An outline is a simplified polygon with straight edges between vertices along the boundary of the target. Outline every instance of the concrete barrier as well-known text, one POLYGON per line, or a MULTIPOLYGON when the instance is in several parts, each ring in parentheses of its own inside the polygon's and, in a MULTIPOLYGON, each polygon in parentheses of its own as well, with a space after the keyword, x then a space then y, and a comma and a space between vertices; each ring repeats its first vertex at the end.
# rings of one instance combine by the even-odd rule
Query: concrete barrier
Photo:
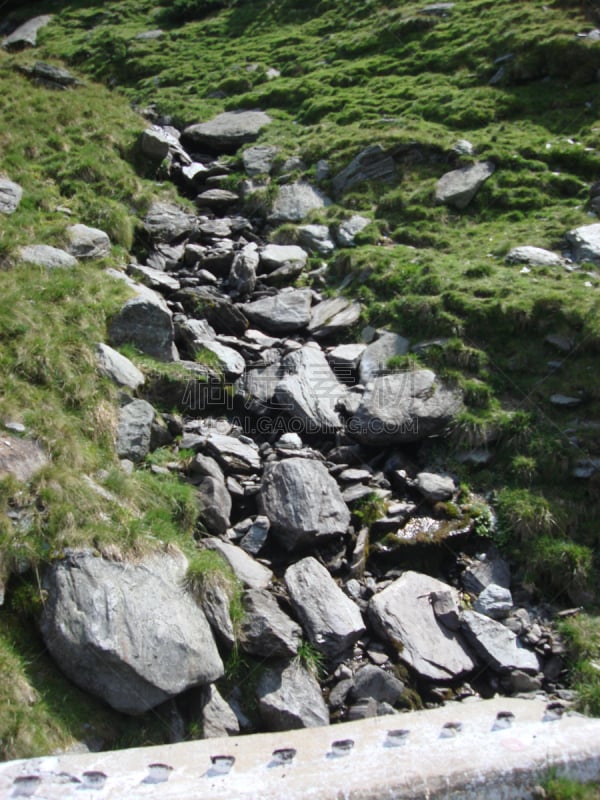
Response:
POLYGON ((221 798, 234 800, 308 800, 386 800, 451 798, 455 800, 510 799, 531 797, 530 789, 551 770, 581 780, 600 779, 600 720, 566 713, 562 707, 542 701, 503 698, 486 701, 466 701, 431 710, 396 715, 327 727, 223 739, 203 740, 172 745, 92 754, 61 755, 0 764, 0 798, 14 798, 30 796, 47 800, 116 800, 221 798))

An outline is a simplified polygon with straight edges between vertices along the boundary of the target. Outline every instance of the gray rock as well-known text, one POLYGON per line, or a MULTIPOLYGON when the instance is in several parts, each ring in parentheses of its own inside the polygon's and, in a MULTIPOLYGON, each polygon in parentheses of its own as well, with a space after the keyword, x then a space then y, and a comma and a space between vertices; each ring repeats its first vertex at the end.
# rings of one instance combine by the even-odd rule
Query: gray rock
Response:
POLYGON ((264 670, 260 676, 256 688, 260 715, 266 728, 273 731, 284 731, 293 729, 324 726, 329 724, 329 714, 323 699, 319 685, 315 678, 295 660, 279 663, 264 670))
POLYGON ((22 198, 23 192, 22 187, 18 184, 5 178, 0 178, 0 213, 9 215, 15 212, 19 205, 22 198))
POLYGON ((409 349, 410 344, 407 339, 397 334, 390 332, 385 332, 373 342, 368 345, 361 358, 359 370, 359 378, 361 383, 366 384, 371 380, 379 375, 384 374, 389 372, 388 363, 389 359, 395 356, 402 356, 407 354, 409 349))
POLYGON ((325 568, 312 557, 307 557, 290 566, 285 572, 284 579, 294 609, 310 641, 327 657, 332 658, 344 652, 354 644, 366 630, 359 608, 338 586, 325 568))
POLYGON ((269 411, 276 388, 283 376, 278 354, 275 363, 268 363, 268 358, 256 365, 251 365, 243 376, 236 384, 236 392, 243 398, 246 409, 257 415, 263 414, 269 411))
POLYGON ((238 295, 248 295, 252 293, 256 285, 257 275, 257 270, 259 263, 259 257, 256 244, 252 243, 247 245, 235 255, 230 271, 229 278, 229 284, 233 291, 238 295))
POLYGON ((574 260, 579 261, 585 261, 600 262, 600 223, 597 223, 579 227, 568 232, 566 237, 571 247, 574 260))
POLYGON ((208 149, 217 153, 233 153, 242 145, 255 140, 263 128, 271 122, 271 118, 265 113, 261 111, 229 111, 221 114, 209 121, 189 126, 183 131, 182 138, 185 144, 193 148, 208 149))
POLYGON ((62 89, 69 86, 82 85, 80 81, 67 70, 42 62, 36 61, 33 66, 20 66, 19 69, 37 82, 49 87, 62 89))
POLYGON ((279 151, 278 147, 267 145, 255 145, 244 150, 242 155, 245 172, 251 177, 270 174, 276 156, 279 151))
POLYGON ((270 522, 266 516, 258 515, 246 534, 245 534, 240 543, 240 547, 251 555, 256 556, 260 551, 266 542, 270 528, 270 522))
POLYGON ((136 34, 135 39, 142 41, 152 41, 160 38, 164 35, 164 31, 161 29, 154 29, 152 30, 144 31, 140 33, 136 34))
POLYGON ((335 407, 345 395, 347 390, 336 378, 320 348, 309 344, 285 357, 282 362, 284 376, 275 388, 275 398, 281 408, 286 410, 292 417, 301 421, 305 433, 314 433, 341 429, 344 425, 335 407))
POLYGON ((48 269, 61 268, 74 268, 78 263, 76 258, 64 250, 47 245, 41 244, 29 245, 21 247, 17 252, 18 257, 21 261, 43 267, 48 269))
POLYGON ((341 223, 338 228, 336 237, 339 247, 351 247, 355 245, 355 238, 360 233, 371 223, 370 219, 360 215, 353 215, 351 218, 341 223))
POLYGON ((37 35, 39 30, 49 24, 53 15, 41 15, 31 19, 21 25, 2 42, 2 47, 8 50, 15 49, 21 49, 28 46, 35 47, 37 43, 37 35))
POLYGON ((310 251, 323 256, 331 255, 335 249, 335 244, 330 235, 329 228, 325 225, 310 224, 298 227, 299 242, 310 251))
POLYGON ((484 183, 496 171, 493 162, 486 161, 477 163, 446 173, 437 183, 435 194, 436 203, 444 203, 460 210, 466 208, 484 183))
POLYGON ((372 446, 416 441, 442 432, 463 406, 460 390, 444 386, 430 370, 417 370, 411 372, 391 374, 377 378, 367 388, 356 412, 347 422, 348 433, 360 443, 372 446))
POLYGON ((552 404, 559 407, 566 408, 575 408, 580 405, 582 401, 582 397, 575 397, 558 393, 551 395, 549 399, 552 404))
POLYGON ((269 221, 273 223, 296 222, 301 222, 311 211, 329 206, 331 201, 321 192, 305 182, 297 182, 281 186, 269 217, 269 221))
POLYGON ((241 309, 251 322, 273 333, 286 333, 300 330, 306 327, 310 319, 310 312, 312 295, 309 289, 293 289, 287 291, 283 291, 273 296, 265 297, 242 306, 241 309))
POLYGON ((248 444, 235 437, 217 433, 211 433, 206 440, 206 446, 209 451, 226 471, 245 472, 257 471, 261 469, 261 459, 257 446, 248 444))
POLYGON ((475 150, 474 145, 468 140, 464 139, 460 139, 455 142, 452 146, 452 152, 456 153, 459 155, 465 155, 470 156, 474 154, 475 150))
POLYGON ((357 344, 352 344, 340 345, 328 351, 327 355, 327 359, 338 379, 344 380, 346 378, 350 380, 353 372, 357 369, 361 358, 367 346, 361 342, 357 344))
POLYGON ((202 715, 202 739, 219 738, 237 735, 240 731, 239 721, 233 709, 222 697, 215 686, 211 684, 203 689, 203 698, 201 711, 202 715))
POLYGON ((456 592, 446 589, 447 590, 435 591, 430 595, 432 606, 436 619, 442 623, 446 628, 452 631, 459 631, 460 624, 459 609, 456 592))
POLYGON ((467 651, 461 637, 448 629, 436 618, 431 601, 431 593, 436 592, 451 592, 458 599, 456 590, 433 578, 408 570, 389 586, 370 600, 368 612, 370 621, 375 631, 398 649, 400 660, 428 680, 439 681, 449 680, 469 672, 475 667, 475 663, 467 651))
POLYGON ((180 238, 186 237, 195 231, 197 224, 196 217, 178 206, 165 202, 154 202, 143 221, 146 232, 155 240, 161 242, 172 242, 180 238))
POLYGON ((142 713, 194 686, 205 685, 221 677, 224 669, 207 622, 192 595, 183 588, 187 562, 183 556, 159 553, 134 563, 108 561, 82 550, 54 562, 45 575, 44 586, 48 597, 39 623, 42 635, 51 654, 64 673, 81 688, 102 698, 118 711, 131 714, 142 713))
POLYGON ((372 698, 378 702, 384 702, 394 706, 405 689, 403 682, 393 675, 374 665, 366 665, 358 670, 355 675, 350 695, 353 701, 358 701, 368 698, 372 698))
POLYGON ((355 186, 366 181, 376 181, 386 183, 394 181, 397 176, 397 169, 394 159, 383 148, 379 143, 369 146, 362 151, 337 175, 333 179, 333 187, 336 195, 340 196, 355 186))
POLYGON ((253 589, 265 589, 270 583, 273 576, 271 570, 256 561, 240 548, 216 538, 203 539, 201 544, 209 549, 217 550, 226 560, 237 577, 245 587, 253 589))
POLYGON ((128 266, 128 273, 136 280, 150 288, 167 295, 180 289, 180 282, 170 274, 162 270, 143 265, 133 263, 128 266))
POLYGON ((496 670, 501 671, 521 670, 526 673, 538 673, 540 669, 539 659, 535 653, 523 647, 514 633, 501 623, 474 611, 467 611, 462 613, 462 626, 466 636, 474 649, 484 661, 496 670))
POLYGON ((231 619, 230 604, 230 595, 231 591, 225 580, 221 579, 218 572, 208 575, 202 584, 202 588, 199 592, 199 599, 200 605, 218 641, 228 650, 234 649, 236 642, 236 636, 231 619))
POLYGON ((218 341, 206 340, 197 351, 196 355, 203 350, 212 353, 217 362, 217 368, 221 370, 226 376, 234 379, 242 375, 246 367, 245 359, 236 351, 232 348, 222 344, 218 341))
POLYGON ((260 251, 260 257, 261 267, 270 272, 283 266, 288 263, 297 264, 302 270, 307 262, 308 256, 305 250, 296 245, 286 245, 268 244, 260 251))
POLYGON ((10 476, 21 482, 27 482, 40 470, 50 462, 48 456, 38 443, 29 439, 16 437, 3 432, 0 436, 0 480, 10 476))
POLYGON ((120 409, 117 431, 116 446, 118 456, 136 462, 142 461, 150 451, 152 427, 156 416, 155 409, 147 402, 143 400, 132 400, 120 409))
POLYGON ((205 190, 196 197, 196 204, 201 208, 207 208, 217 212, 222 212, 239 201, 239 195, 229 190, 218 188, 214 188, 205 190))
POLYGON ((192 319, 185 317, 182 315, 177 315, 174 321, 177 338, 182 341, 185 347, 194 358, 202 349, 207 341, 213 341, 216 337, 216 332, 206 320, 192 319))
POLYGON ((233 305, 229 297, 224 296, 219 290, 207 286, 184 290, 176 294, 173 299, 180 301, 191 315, 206 320, 218 333, 239 337, 243 336, 248 326, 248 321, 246 317, 238 307, 233 305))
POLYGON ((69 238, 69 252, 77 258, 100 258, 110 255, 111 245, 109 237, 104 231, 81 224, 75 224, 67 228, 67 234, 69 238))
POLYGON ((239 642, 242 649, 249 654, 259 656, 263 658, 287 657, 296 655, 302 636, 302 628, 282 611, 273 596, 267 590, 249 590, 244 593, 243 598, 244 615, 239 627, 239 642))
POLYGON ((451 499, 457 488, 454 481, 451 477, 427 472, 422 472, 417 475, 416 482, 416 487, 425 498, 434 503, 451 499))
POLYGON ((487 553, 479 554, 473 562, 463 571, 462 580, 465 590, 478 595, 491 583, 507 589, 510 588, 511 576, 509 564, 498 553, 494 548, 487 553))
POLYGON ((180 145, 178 137, 169 130, 159 126, 154 125, 144 131, 141 138, 141 149, 143 154, 149 158, 161 161, 166 158, 169 154, 176 154, 182 158, 184 162, 189 166, 190 159, 180 145))
POLYGON ((200 518, 211 535, 223 535, 230 526, 230 518, 232 507, 232 500, 223 479, 207 476, 201 482, 198 486, 198 497, 200 509, 199 513, 200 518))
POLYGON ((503 619, 509 614, 513 606, 512 596, 510 590, 504 587, 493 584, 489 584, 481 593, 473 605, 473 609, 477 612, 493 619, 503 619))
POLYGON ((297 457, 293 457, 271 465, 266 468, 258 499, 260 512, 268 517, 271 524, 271 535, 278 539, 282 546, 291 551, 300 547, 314 544, 325 538, 345 534, 350 523, 350 513, 343 500, 336 482, 320 462, 297 457))
POLYGON ((120 311, 109 323, 109 333, 111 341, 114 345, 132 344, 141 351, 162 361, 177 361, 178 355, 174 342, 174 328, 172 315, 164 299, 152 290, 140 285, 135 285, 137 296, 126 302, 120 311))
POLYGON ((189 471, 191 475, 200 475, 212 477, 218 480, 220 479, 224 481, 224 473, 216 460, 209 456, 198 453, 194 457, 189 466, 189 471))
POLYGON ((98 369, 101 373, 112 380, 116 384, 128 388, 134 392, 144 383, 145 379, 143 373, 127 358, 112 348, 103 343, 99 343, 96 348, 96 357, 98 369))
POLYGON ((312 310, 311 318, 308 327, 309 332, 318 338, 329 336, 355 324, 359 319, 362 309, 361 304, 343 297, 336 297, 319 302, 312 310))
POLYGON ((510 250, 505 259, 507 263, 522 264, 528 264, 533 266, 546 267, 559 267, 564 266, 565 261, 562 257, 555 253, 538 247, 530 246, 520 246, 510 250))

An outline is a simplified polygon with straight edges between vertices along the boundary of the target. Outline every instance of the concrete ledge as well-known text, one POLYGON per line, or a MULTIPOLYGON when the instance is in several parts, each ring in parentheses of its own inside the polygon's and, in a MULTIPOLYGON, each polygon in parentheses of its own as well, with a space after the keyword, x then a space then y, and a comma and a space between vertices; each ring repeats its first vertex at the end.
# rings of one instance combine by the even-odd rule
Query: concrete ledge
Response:
POLYGON ((0 765, 0 798, 32 796, 45 799, 92 798, 107 800, 223 798, 273 800, 304 798, 323 800, 361 800, 447 798, 454 800, 510 799, 531 797, 528 790, 550 769, 580 780, 600 779, 600 721, 548 708, 543 700, 500 699, 450 704, 442 708, 327 727, 94 754, 78 754, 9 762, 0 765))

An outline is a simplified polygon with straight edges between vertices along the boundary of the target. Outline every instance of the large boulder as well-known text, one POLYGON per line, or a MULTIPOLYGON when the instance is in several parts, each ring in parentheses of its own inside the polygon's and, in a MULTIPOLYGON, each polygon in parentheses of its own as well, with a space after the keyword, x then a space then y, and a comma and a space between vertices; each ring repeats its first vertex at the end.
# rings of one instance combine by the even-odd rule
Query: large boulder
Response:
POLYGON ((87 551, 72 551, 64 558, 53 563, 43 580, 47 598, 40 622, 42 635, 50 653, 66 675, 81 688, 100 697, 117 710, 129 714, 142 713, 194 686, 209 684, 222 676, 224 669, 207 621, 192 595, 183 586, 188 561, 181 555, 156 554, 135 562, 108 561, 87 551))
POLYGON ((271 210, 269 221, 277 224, 287 222, 301 222, 311 211, 329 206, 331 201, 321 192, 305 182, 298 182, 290 184, 286 184, 280 187, 279 192, 271 210))
POLYGON ((104 343, 98 343, 96 349, 96 359, 99 372, 112 380, 115 384, 129 389, 134 392, 144 383, 145 379, 143 373, 126 357, 104 343))
POLYGON ((534 652, 525 648, 519 641, 516 635, 503 624, 475 611, 468 610, 463 612, 461 619, 463 629, 468 640, 481 658, 495 670, 503 672, 517 670, 527 673, 539 673, 540 665, 538 657, 534 652))
POLYGON ((350 648, 366 630, 359 608, 337 585, 325 567, 312 557, 307 557, 289 567, 285 572, 284 579, 294 609, 310 641, 327 657, 334 657, 350 648))
POLYGON ((5 178, 0 178, 0 213, 9 215, 15 212, 19 205, 22 197, 23 191, 22 187, 18 184, 5 178))
POLYGON ((158 293, 138 284, 135 289, 137 296, 126 302, 120 311, 109 323, 109 336, 114 345, 133 344, 137 349, 162 361, 177 361, 178 355, 174 342, 174 328, 172 314, 165 301, 158 293))
POLYGON ((75 224, 67 228, 67 234, 69 238, 69 252, 77 258, 100 258, 110 255, 111 245, 109 237, 104 231, 82 224, 75 224))
POLYGON ((241 145, 255 140, 263 128, 271 122, 271 118, 263 111, 233 111, 225 112, 206 122, 189 126, 183 131, 182 140, 187 147, 194 149, 208 149, 216 153, 233 153, 238 150, 241 145))
POLYGON ((263 670, 258 680, 256 688, 259 712, 264 724, 269 731, 284 731, 293 729, 324 726, 329 724, 329 714, 321 693, 318 682, 297 660, 280 662, 263 670))
POLYGON ((171 242, 189 235, 196 230, 197 220, 195 216, 180 207, 168 202, 156 201, 150 208, 143 221, 145 230, 153 240, 163 242, 171 242))
POLYGON ((232 499, 226 487, 224 479, 207 476, 200 483, 198 487, 199 515, 206 528, 211 534, 218 535, 224 534, 230 526, 230 518, 232 507, 232 499))
POLYGON ((350 512, 343 499, 336 482, 320 462, 294 457, 266 467, 258 499, 260 511, 269 519, 271 526, 270 535, 278 539, 282 546, 290 551, 314 543, 332 536, 346 533, 350 520, 350 512))
POLYGON ((359 375, 360 382, 365 384, 376 377, 390 372, 388 365, 389 359, 396 356, 402 356, 407 354, 410 346, 409 340, 393 332, 386 332, 368 346, 362 355, 360 362, 359 375))
POLYGON ((573 257, 576 261, 585 261, 600 262, 600 223, 595 223, 590 225, 582 226, 572 230, 567 233, 567 240, 571 246, 573 257))
POLYGON ((445 626, 436 615, 432 601, 437 593, 450 594, 456 605, 458 600, 458 592, 442 582, 425 575, 408 570, 389 586, 370 600, 368 612, 370 623, 378 634, 397 648, 400 660, 425 679, 435 681, 452 680, 475 669, 475 662, 467 651, 460 634, 445 626))
POLYGON ((441 177, 436 186, 435 197, 437 203, 443 203, 459 210, 466 208, 484 183, 496 171, 493 162, 486 161, 473 164, 447 173, 441 177))
POLYGON ((62 268, 72 268, 77 266, 77 260, 74 256, 59 248, 43 244, 35 244, 21 247, 16 253, 20 261, 49 269, 62 268))
POLYGON ((302 628, 282 611, 274 597, 267 590, 249 590, 244 593, 242 600, 244 609, 244 615, 239 626, 239 642, 242 649, 247 653, 265 658, 282 657, 288 657, 296 655, 302 636, 302 628))
POLYGON ((29 20, 21 25, 2 41, 2 48, 9 50, 13 50, 22 49, 26 47, 35 47, 37 43, 37 35, 39 30, 47 25, 52 20, 52 15, 40 15, 29 20))
POLYGON ((462 407, 462 399, 460 391, 442 384, 431 370, 417 370, 378 377, 368 386, 355 413, 347 422, 347 429, 350 435, 362 444, 374 446, 395 444, 416 441, 442 432, 462 407))
POLYGON ((254 324, 272 333, 286 333, 300 330, 306 327, 309 322, 312 297, 310 290, 304 289, 292 289, 282 291, 272 296, 268 296, 241 306, 243 313, 254 324))
POLYGON ((150 451, 152 428, 156 414, 154 407, 144 400, 138 399, 129 402, 121 408, 119 415, 116 445, 117 453, 120 457, 136 462, 142 461, 150 451))

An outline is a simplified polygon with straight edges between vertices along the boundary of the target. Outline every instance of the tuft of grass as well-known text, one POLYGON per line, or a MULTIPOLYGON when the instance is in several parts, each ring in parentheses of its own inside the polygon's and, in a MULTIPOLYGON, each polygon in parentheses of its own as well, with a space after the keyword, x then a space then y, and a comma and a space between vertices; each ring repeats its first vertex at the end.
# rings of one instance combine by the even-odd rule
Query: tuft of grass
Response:
POLYGON ((600 717, 600 617, 592 614, 580 614, 573 618, 565 620, 560 624, 560 632, 565 639, 568 647, 568 663, 574 688, 578 694, 578 708, 585 713, 596 717, 600 717))
POLYGON ((323 674, 325 670, 324 657, 320 650, 309 641, 303 639, 299 644, 296 659, 315 679, 319 679, 323 674))

